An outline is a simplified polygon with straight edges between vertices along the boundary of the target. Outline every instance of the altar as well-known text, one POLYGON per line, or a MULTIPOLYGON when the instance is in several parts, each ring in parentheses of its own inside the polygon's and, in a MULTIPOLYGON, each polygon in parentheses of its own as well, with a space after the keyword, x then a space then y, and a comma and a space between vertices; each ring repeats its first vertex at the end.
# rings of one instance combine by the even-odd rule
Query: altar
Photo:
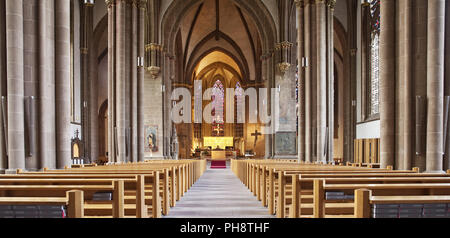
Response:
POLYGON ((226 161, 227 163, 226 151, 218 150, 211 152, 211 168, 214 169, 218 169, 227 168, 226 161))

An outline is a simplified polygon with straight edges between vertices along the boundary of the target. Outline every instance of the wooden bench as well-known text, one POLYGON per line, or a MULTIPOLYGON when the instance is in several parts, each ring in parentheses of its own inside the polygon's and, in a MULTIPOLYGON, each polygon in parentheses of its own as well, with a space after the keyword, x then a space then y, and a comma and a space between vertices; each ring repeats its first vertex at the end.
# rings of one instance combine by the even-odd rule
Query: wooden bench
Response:
MULTIPOLYGON (((359 185, 375 186, 377 193, 386 192, 389 186, 393 187, 392 191, 399 192, 403 195, 413 192, 414 196, 424 196, 428 190, 431 194, 442 193, 446 195, 449 184, 449 175, 419 174, 418 168, 411 171, 393 171, 392 166, 384 170, 374 168, 370 166, 348 164, 348 166, 310 165, 289 162, 259 161, 232 161, 232 170, 265 206, 269 206, 269 213, 274 214, 276 209, 277 217, 284 217, 286 209, 290 217, 298 217, 302 210, 314 215, 321 211, 325 211, 323 217, 354 217, 354 206, 353 198, 346 201, 328 201, 321 203, 316 202, 319 191, 313 187, 315 179, 326 179, 326 188, 341 189, 346 185, 354 186, 359 185), (395 189, 395 184, 407 185, 407 189, 395 189), (297 183, 291 183, 298 177, 303 179, 297 183), (333 184, 337 187, 332 188, 333 184), (297 192, 301 189, 302 193, 297 192)), ((383 197, 399 197, 391 194, 383 197)))
MULTIPOLYGON (((403 175, 404 177, 393 174, 383 174, 385 175, 390 175, 386 177, 369 177, 371 174, 362 175, 358 177, 357 175, 348 175, 351 177, 342 177, 342 174, 337 175, 337 178, 324 178, 319 175, 294 175, 286 176, 286 174, 282 175, 282 171, 278 176, 278 184, 283 185, 275 187, 278 191, 273 195, 278 201, 277 216, 281 217, 285 216, 283 207, 294 203, 294 210, 301 203, 303 208, 305 203, 309 204, 313 203, 313 191, 316 192, 314 188, 314 181, 319 180, 326 184, 326 188, 330 188, 334 185, 339 186, 352 185, 357 186, 360 184, 382 185, 401 184, 417 184, 417 185, 429 183, 444 184, 450 184, 450 177, 443 175, 436 177, 428 177, 432 174, 428 174, 424 177, 416 176, 419 174, 410 174, 414 177, 408 177, 408 174, 403 175)), ((294 214, 290 214, 290 217, 297 217, 300 215, 300 210, 296 210, 294 214)), ((331 203, 342 202, 347 202, 345 201, 331 201, 331 203)), ((301 214, 311 213, 309 209, 309 212, 302 212, 301 214)), ((348 194, 353 195, 352 191, 348 194)), ((335 191, 343 191, 339 189, 335 191)))
MULTIPOLYGON (((177 184, 182 184, 183 177, 178 175, 176 170, 169 171, 168 169, 160 169, 162 168, 154 169, 144 169, 140 166, 134 167, 117 165, 115 166, 109 166, 92 168, 76 169, 60 170, 45 171, 44 174, 49 175, 62 175, 60 174, 69 175, 67 174, 76 175, 87 175, 106 174, 110 174, 114 176, 121 175, 125 175, 136 176, 137 174, 149 176, 153 176, 153 173, 159 173, 159 190, 161 194, 162 199, 161 200, 163 212, 164 216, 168 214, 170 205, 175 206, 175 200, 179 200, 179 197, 175 197, 177 193, 181 193, 181 188, 176 188, 177 184), (175 182, 168 182, 174 180, 175 176, 181 179, 175 182), (169 188, 170 184, 173 187, 169 188)), ((146 193, 150 195, 152 194, 152 189, 153 183, 151 183, 146 185, 146 193)), ((34 173, 25 173, 28 174, 41 174, 39 171, 34 173)), ((127 196, 132 196, 132 194, 128 194, 127 196)))
MULTIPOLYGON (((10 197, 25 196, 39 196, 40 194, 61 196, 64 191, 71 189, 78 189, 84 191, 86 203, 86 214, 94 215, 98 213, 104 214, 106 205, 92 202, 93 193, 98 192, 110 191, 114 194, 120 184, 114 185, 115 182, 120 181, 124 187, 118 194, 121 201, 123 196, 123 204, 116 204, 122 207, 127 206, 127 214, 138 217, 147 217, 147 211, 143 211, 144 207, 148 210, 152 212, 152 217, 161 217, 161 200, 159 196, 152 196, 152 194, 159 194, 159 186, 150 187, 151 192, 149 197, 141 197, 147 192, 145 186, 152 183, 159 184, 159 178, 151 175, 131 175, 126 179, 118 179, 113 176, 107 179, 106 178, 100 179, 101 175, 76 175, 78 179, 72 178, 61 178, 71 176, 66 174, 62 175, 51 175, 46 174, 47 178, 35 178, 38 175, 26 175, 4 176, 0 176, 0 195, 10 197), (96 179, 90 179, 85 177, 96 176, 96 179), (155 203, 157 206, 150 206, 155 203), (48 178, 49 176, 53 176, 53 178, 48 178), (33 194, 29 193, 33 190, 33 194)), ((112 211, 114 206, 110 201, 109 210, 112 211)))
POLYGON ((183 161, 148 161, 139 163, 113 164, 107 166, 87 165, 73 166, 79 168, 66 168, 62 170, 50 170, 46 169, 42 172, 23 173, 20 169, 17 175, 0 176, 0 186, 4 186, 0 191, 0 196, 13 199, 21 193, 32 198, 39 194, 47 196, 54 194, 61 196, 61 192, 70 189, 78 188, 84 192, 84 211, 87 217, 94 215, 104 214, 112 211, 112 216, 105 217, 122 217, 127 216, 146 217, 148 211, 151 211, 152 217, 161 217, 161 205, 164 216, 168 214, 170 206, 175 206, 176 202, 194 183, 203 173, 206 169, 206 161, 196 161, 187 160, 183 161), (100 192, 113 190, 114 197, 113 202, 101 201, 92 201, 92 195, 95 191, 100 192), (110 184, 121 180, 123 185, 118 184, 112 188, 110 184), (116 192, 118 187, 123 187, 123 192, 116 192), (34 192, 30 196, 30 191, 39 191, 38 193, 34 192))
POLYGON ((67 218, 84 218, 84 198, 83 191, 75 190, 71 190, 66 192, 66 197, 0 197, 0 205, 39 205, 62 206, 67 206, 67 218))
MULTIPOLYGON (((367 189, 355 189, 354 214, 354 218, 378 218, 374 213, 374 209, 376 205, 389 205, 386 207, 395 207, 397 204, 399 209, 401 206, 406 204, 411 205, 416 205, 412 207, 422 207, 422 205, 424 210, 427 206, 427 205, 433 204, 439 206, 428 206, 430 208, 436 207, 444 211, 439 211, 438 214, 443 218, 450 218, 450 196, 440 195, 404 196, 372 196, 372 191, 367 189)), ((429 218, 430 217, 437 218, 436 214, 430 214, 429 218)), ((427 217, 425 210, 423 212, 424 217, 427 217)), ((400 211, 397 217, 400 218, 400 211)), ((390 218, 395 218, 395 215, 390 218)), ((419 218, 418 216, 413 218, 419 218)))

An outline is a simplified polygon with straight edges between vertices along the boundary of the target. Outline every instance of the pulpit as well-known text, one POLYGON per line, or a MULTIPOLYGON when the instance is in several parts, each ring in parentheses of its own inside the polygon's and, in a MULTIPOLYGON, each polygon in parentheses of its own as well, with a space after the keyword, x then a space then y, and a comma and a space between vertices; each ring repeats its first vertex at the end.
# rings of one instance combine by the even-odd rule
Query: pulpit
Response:
POLYGON ((226 151, 222 150, 216 150, 211 152, 211 168, 214 169, 222 169, 227 168, 226 163, 226 151))

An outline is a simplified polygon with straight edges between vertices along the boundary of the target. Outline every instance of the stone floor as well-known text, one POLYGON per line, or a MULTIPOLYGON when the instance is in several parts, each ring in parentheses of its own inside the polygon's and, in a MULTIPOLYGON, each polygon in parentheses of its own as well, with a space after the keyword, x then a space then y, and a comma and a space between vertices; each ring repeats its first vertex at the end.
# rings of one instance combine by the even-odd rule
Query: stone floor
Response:
POLYGON ((170 210, 169 215, 165 218, 275 218, 268 214, 268 209, 263 207, 261 203, 240 181, 233 173, 228 165, 228 169, 208 169, 204 174, 182 198, 181 200, 177 202, 176 206, 170 210))

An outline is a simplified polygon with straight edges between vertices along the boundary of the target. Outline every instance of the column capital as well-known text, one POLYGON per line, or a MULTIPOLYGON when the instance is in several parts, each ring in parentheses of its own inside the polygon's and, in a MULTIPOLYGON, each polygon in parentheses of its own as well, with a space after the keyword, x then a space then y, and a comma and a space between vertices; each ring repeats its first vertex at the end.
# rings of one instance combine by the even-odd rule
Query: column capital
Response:
POLYGON ((296 3, 297 8, 303 8, 305 3, 304 4, 304 0, 295 0, 295 5, 296 3))
POLYGON ((292 48, 293 44, 293 43, 286 41, 278 43, 275 46, 275 50, 277 51, 283 49, 288 49, 292 48))
POLYGON ((149 43, 151 44, 147 44, 145 47, 145 49, 148 53, 148 51, 162 51, 163 49, 162 45, 155 43, 149 43))
POLYGON ((115 5, 116 1, 117 0, 105 0, 105 2, 107 6, 107 8, 110 8, 111 6, 115 5))
POLYGON ((325 4, 325 0, 314 0, 311 2, 315 2, 317 4, 325 4))
POLYGON ((80 49, 80 53, 83 55, 87 55, 89 51, 88 52, 88 48, 83 48, 85 47, 81 48, 80 49))
POLYGON ((137 1, 137 7, 141 9, 146 10, 147 8, 147 0, 134 0, 137 1))
POLYGON ((331 10, 334 10, 336 4, 336 0, 328 0, 327 2, 327 6, 330 7, 331 10))

